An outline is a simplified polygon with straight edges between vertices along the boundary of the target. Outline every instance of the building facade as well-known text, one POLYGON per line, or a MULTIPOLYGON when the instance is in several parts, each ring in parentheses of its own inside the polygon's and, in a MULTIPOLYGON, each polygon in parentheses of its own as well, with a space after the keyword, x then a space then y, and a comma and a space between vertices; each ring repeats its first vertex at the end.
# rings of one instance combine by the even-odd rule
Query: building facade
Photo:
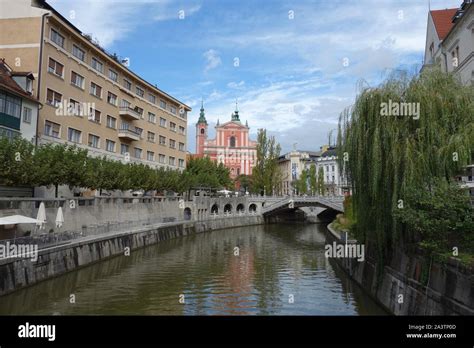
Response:
POLYGON ((230 171, 231 178, 235 178, 240 175, 251 175, 256 161, 256 149, 257 143, 249 138, 249 128, 247 124, 243 125, 240 120, 239 114, 237 108, 231 116, 231 120, 221 125, 218 120, 216 127, 216 139, 208 139, 208 124, 206 120, 203 106, 201 106, 199 119, 196 125, 196 155, 200 157, 207 156, 219 163, 223 163, 230 171))
POLYGON ((15 71, 2 59, 0 59, 0 138, 7 138, 12 139, 17 136, 21 136, 34 144, 36 140, 36 128, 39 105, 38 101, 32 94, 32 89, 34 78, 32 72, 25 72, 15 71))
POLYGON ((320 152, 308 151, 302 151, 294 149, 292 151, 280 156, 278 160, 279 169, 281 174, 281 185, 277 191, 284 195, 288 195, 297 194, 294 184, 295 181, 300 179, 302 171, 310 168, 311 164, 316 165, 316 160, 320 157, 320 152))
POLYGON ((188 106, 164 92, 131 71, 121 59, 108 53, 88 36, 84 34, 43 0, 3 0, 0 5, 0 57, 4 57, 24 71, 32 71, 35 78, 33 94, 44 105, 39 114, 37 128, 37 143, 63 143, 74 144, 87 149, 91 156, 106 156, 115 160, 139 162, 153 167, 184 168, 186 161, 186 135, 188 106))
POLYGON ((474 83, 474 8, 472 0, 465 0, 459 8, 429 11, 428 18, 424 62, 423 69, 435 66, 439 67, 443 72, 451 72, 458 76, 463 84, 469 85, 474 83))

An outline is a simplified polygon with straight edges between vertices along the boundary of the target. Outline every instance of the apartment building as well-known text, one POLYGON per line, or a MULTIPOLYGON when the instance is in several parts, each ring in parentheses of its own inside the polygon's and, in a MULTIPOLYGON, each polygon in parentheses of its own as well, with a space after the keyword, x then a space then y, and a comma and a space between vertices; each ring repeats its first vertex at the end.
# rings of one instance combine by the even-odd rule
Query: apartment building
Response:
POLYGON ((453 73, 459 77, 462 83, 467 85, 474 84, 474 8, 472 0, 464 0, 459 8, 455 8, 429 11, 428 17, 424 64, 423 69, 434 66, 438 66, 443 72, 449 72, 453 73))
POLYGON ((187 114, 191 108, 134 73, 116 56, 108 53, 87 35, 83 33, 43 0, 2 0, 0 5, 0 55, 25 71, 32 71, 34 78, 33 93, 44 106, 39 112, 36 143, 69 143, 88 149, 90 156, 107 156, 115 160, 139 162, 154 167, 162 166, 174 169, 184 169, 186 161, 186 142, 187 114))
POLYGON ((11 139, 20 136, 34 143, 36 135, 36 128, 39 105, 38 101, 32 96, 32 86, 34 79, 33 74, 29 72, 14 71, 3 59, 0 59, 0 138, 7 138, 11 139))

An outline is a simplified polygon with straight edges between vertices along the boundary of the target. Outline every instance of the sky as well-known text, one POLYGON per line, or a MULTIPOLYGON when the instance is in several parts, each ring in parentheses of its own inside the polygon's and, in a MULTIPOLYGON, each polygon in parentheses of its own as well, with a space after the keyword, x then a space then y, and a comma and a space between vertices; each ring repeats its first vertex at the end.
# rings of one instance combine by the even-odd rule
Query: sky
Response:
MULTIPOLYGON (((107 51, 130 59, 130 69, 151 83, 194 109, 188 116, 188 151, 195 152, 195 126, 203 99, 211 139, 215 134, 214 128, 218 118, 221 123, 229 121, 237 101, 241 122, 248 121, 251 137, 255 140, 258 129, 265 128, 282 145, 282 154, 294 148, 317 151, 323 145, 328 143, 328 134, 333 129, 335 134, 340 113, 353 104, 360 86, 376 86, 394 70, 419 71, 423 61, 429 0, 298 0, 294 1, 262 0, 48 0, 50 4, 84 33, 91 34, 107 51)), ((463 0, 431 0, 431 10, 458 7, 463 0)))

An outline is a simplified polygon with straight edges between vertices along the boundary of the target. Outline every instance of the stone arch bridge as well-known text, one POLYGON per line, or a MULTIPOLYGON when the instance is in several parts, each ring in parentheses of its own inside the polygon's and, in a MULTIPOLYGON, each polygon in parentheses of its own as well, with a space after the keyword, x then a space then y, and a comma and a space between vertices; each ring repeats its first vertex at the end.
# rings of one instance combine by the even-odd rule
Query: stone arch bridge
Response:
POLYGON ((329 209, 338 212, 343 212, 343 203, 344 197, 338 196, 333 197, 317 196, 290 196, 282 197, 268 196, 264 197, 260 196, 228 197, 203 197, 195 196, 192 201, 185 202, 184 211, 184 216, 185 220, 195 220, 200 221, 215 218, 246 216, 258 215, 265 217, 275 216, 306 207, 317 207, 323 210, 329 209))

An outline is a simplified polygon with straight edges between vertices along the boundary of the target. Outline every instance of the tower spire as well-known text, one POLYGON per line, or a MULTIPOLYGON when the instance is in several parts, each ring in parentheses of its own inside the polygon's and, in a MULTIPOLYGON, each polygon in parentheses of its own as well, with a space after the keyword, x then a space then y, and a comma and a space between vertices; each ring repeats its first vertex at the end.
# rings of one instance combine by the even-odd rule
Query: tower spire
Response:
POLYGON ((236 101, 236 107, 234 113, 232 114, 231 121, 240 122, 238 111, 238 107, 237 98, 236 101))
POLYGON ((203 123, 207 125, 207 121, 205 117, 205 113, 203 105, 203 100, 202 98, 201 103, 200 115, 199 117, 198 124, 201 123, 203 123))

